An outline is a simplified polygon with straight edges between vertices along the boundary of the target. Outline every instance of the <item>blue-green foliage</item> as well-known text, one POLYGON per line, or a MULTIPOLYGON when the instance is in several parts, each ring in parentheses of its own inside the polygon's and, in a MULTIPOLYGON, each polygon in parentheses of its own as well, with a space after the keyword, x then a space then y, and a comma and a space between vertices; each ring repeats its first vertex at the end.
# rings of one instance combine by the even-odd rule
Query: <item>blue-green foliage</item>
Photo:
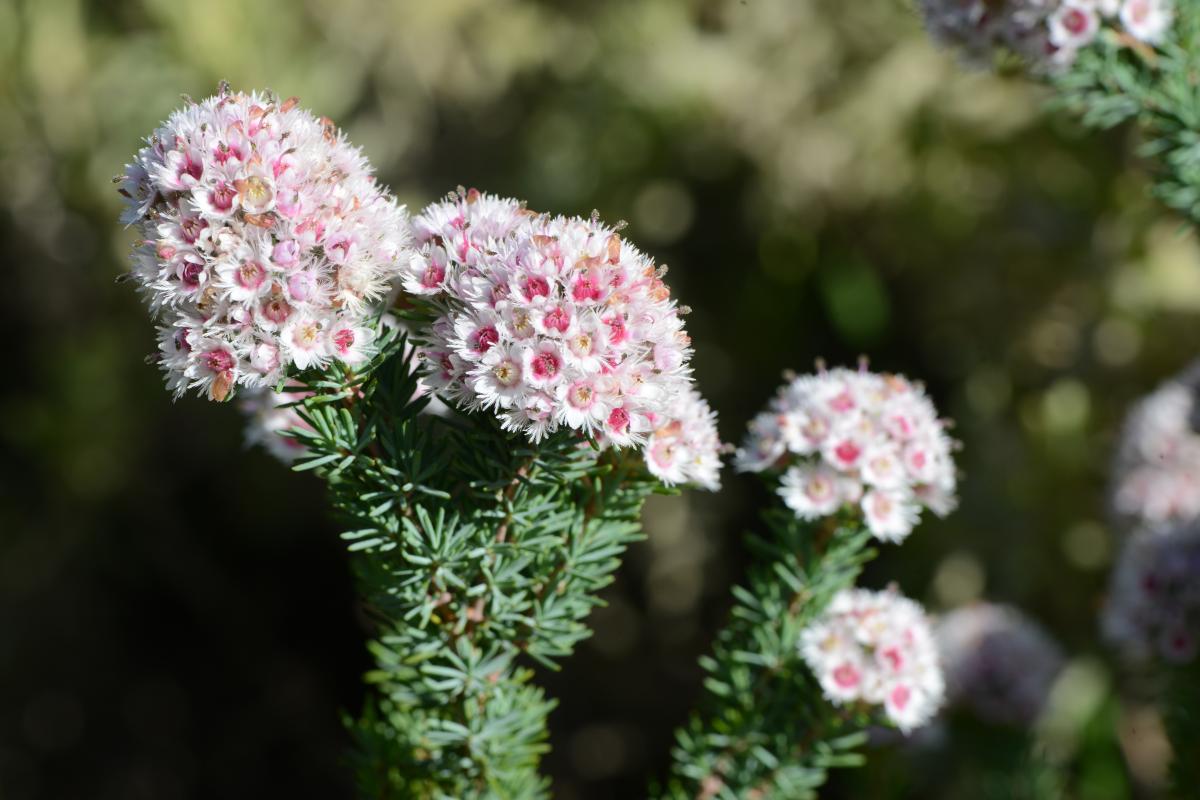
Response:
POLYGON ((597 592, 610 582, 626 547, 641 536, 638 518, 645 497, 659 486, 644 471, 636 454, 596 450, 567 434, 552 436, 537 446, 501 430, 491 414, 453 414, 445 418, 421 413, 429 398, 415 398, 414 362, 396 336, 369 367, 343 381, 317 379, 308 386, 317 392, 298 406, 315 431, 296 433, 310 454, 296 469, 313 469, 326 480, 356 566, 368 611, 379 631, 371 647, 377 666, 368 677, 379 692, 354 727, 358 748, 355 760, 362 796, 376 798, 545 797, 548 787, 536 768, 546 748, 546 718, 553 705, 531 681, 533 661, 551 668, 590 633, 583 620, 598 603, 597 592))
POLYGON ((813 523, 800 521, 789 511, 777 509, 763 515, 772 537, 749 539, 757 559, 746 586, 734 589, 735 603, 729 623, 719 635, 711 655, 701 659, 707 675, 701 708, 687 727, 679 732, 672 773, 665 791, 658 793, 665 798, 813 798, 830 768, 860 765, 863 757, 854 751, 865 742, 868 719, 863 713, 836 708, 823 697, 822 690, 798 653, 800 634, 828 604, 834 594, 853 585, 864 563, 875 554, 867 545, 871 536, 857 520, 832 518, 813 523))

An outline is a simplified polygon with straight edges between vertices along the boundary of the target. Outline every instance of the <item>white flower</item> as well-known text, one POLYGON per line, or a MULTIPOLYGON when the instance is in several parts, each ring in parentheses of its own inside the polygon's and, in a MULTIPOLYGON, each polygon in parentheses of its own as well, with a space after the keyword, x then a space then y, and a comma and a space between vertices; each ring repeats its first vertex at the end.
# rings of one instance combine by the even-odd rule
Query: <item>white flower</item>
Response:
POLYGON ((882 489, 876 488, 864 493, 861 502, 862 512, 867 525, 875 537, 883 541, 898 542, 903 541, 911 532, 919 516, 920 510, 910 492, 905 489, 882 489))
POLYGON ((223 92, 177 111, 154 133, 127 168, 121 192, 129 201, 122 220, 136 227, 143 243, 134 251, 130 267, 158 321, 168 328, 185 327, 196 341, 186 360, 164 349, 159 360, 170 389, 178 395, 190 387, 220 401, 237 388, 273 385, 303 369, 325 365, 331 357, 352 364, 369 356, 375 309, 409 257, 406 213, 373 179, 368 163, 328 121, 269 95, 223 92), (218 351, 231 357, 234 366, 223 368, 224 356, 210 354, 218 351))
POLYGON ((754 418, 742 447, 737 451, 736 464, 740 471, 784 470, 779 492, 786 504, 802 518, 813 519, 856 506, 870 529, 881 540, 899 542, 910 533, 924 507, 941 516, 953 509, 956 478, 951 454, 952 443, 923 389, 900 376, 838 369, 795 378, 779 390, 768 409, 754 418))
POLYGON ((1100 29, 1100 19, 1096 10, 1090 5, 1079 0, 1066 0, 1049 18, 1050 42, 1059 48, 1076 49, 1086 46, 1094 40, 1100 29))
POLYGON ((1038 718, 1063 663, 1062 649, 1036 624, 1014 608, 988 603, 977 603, 956 610, 938 620, 935 626, 935 634, 945 675, 950 702, 965 705, 986 721, 1018 726, 1031 726, 1038 718))
POLYGON ((791 509, 802 519, 811 520, 832 514, 846 502, 840 490, 840 475, 823 465, 797 465, 788 469, 781 478, 781 485, 778 491, 787 506, 791 509))
POLYGON ((847 589, 839 592, 819 618, 801 633, 799 646, 801 656, 818 680, 826 696, 837 705, 859 702, 882 706, 885 716, 906 734, 925 724, 936 714, 943 701, 945 687, 937 651, 927 618, 922 608, 893 589, 877 593, 859 589, 847 589))
POLYGON ((1197 384, 1200 379, 1200 369, 1194 367, 1167 382, 1137 404, 1127 416, 1113 470, 1112 502, 1114 510, 1127 521, 1146 530, 1154 530, 1159 523, 1190 520, 1200 516, 1200 431, 1196 430, 1198 407, 1196 403, 1197 384))
POLYGON ((1137 39, 1152 44, 1158 44, 1164 39, 1174 20, 1173 0, 1124 0, 1120 10, 1120 21, 1127 31, 1137 39))

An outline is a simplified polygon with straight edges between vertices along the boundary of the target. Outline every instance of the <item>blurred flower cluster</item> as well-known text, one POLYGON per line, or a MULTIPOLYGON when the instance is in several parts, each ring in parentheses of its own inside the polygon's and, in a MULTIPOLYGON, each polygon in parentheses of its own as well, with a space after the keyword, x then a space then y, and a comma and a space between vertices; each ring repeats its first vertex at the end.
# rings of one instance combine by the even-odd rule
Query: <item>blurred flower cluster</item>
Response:
POLYGON ((1200 418, 1197 408, 1200 368, 1193 365, 1138 402, 1127 414, 1113 470, 1112 501, 1121 549, 1111 580, 1103 617, 1103 629, 1107 638, 1129 657, 1145 662, 1157 656, 1175 663, 1194 660, 1200 639, 1200 502, 1200 418))
POLYGON ((1091 44, 1106 26, 1149 44, 1157 44, 1163 40, 1173 20, 1173 0, 984 0, 919 0, 929 33, 940 43, 956 48, 970 61, 989 64, 1003 51, 1014 53, 1037 69, 1051 71, 1067 68, 1073 63, 1080 49, 1091 44))
POLYGON ((1021 727, 1031 727, 1042 711, 1053 684, 1064 664, 1064 656, 1060 646, 1037 624, 1015 608, 989 603, 977 603, 957 609, 937 620, 935 636, 946 679, 948 702, 968 707, 981 718, 990 722, 1021 727))

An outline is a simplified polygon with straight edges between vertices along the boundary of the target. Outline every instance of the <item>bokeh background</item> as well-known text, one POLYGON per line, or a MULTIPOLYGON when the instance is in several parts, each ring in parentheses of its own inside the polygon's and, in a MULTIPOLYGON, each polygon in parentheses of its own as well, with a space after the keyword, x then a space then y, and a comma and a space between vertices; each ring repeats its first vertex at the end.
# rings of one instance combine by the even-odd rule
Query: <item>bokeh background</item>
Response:
MULTIPOLYGON (((360 707, 367 631, 319 484, 243 447, 237 412, 189 397, 173 404, 145 358, 154 348, 151 328, 130 285, 118 282, 132 236, 116 222, 120 200, 110 179, 182 94, 209 95, 223 77, 239 88, 271 88, 337 120, 372 159, 383 178, 414 210, 460 184, 523 197, 535 208, 628 220, 630 236, 668 265, 675 294, 691 307, 698 379, 731 442, 775 388, 783 369, 857 360, 924 379, 962 441, 963 505, 948 521, 928 522, 902 547, 888 547, 865 579, 876 588, 891 580, 938 611, 984 597, 1020 605, 1050 629, 1072 656, 1037 735, 1075 798, 1155 797, 1166 757, 1159 722, 1098 641, 1096 618, 1112 553, 1103 497, 1114 437, 1128 404, 1192 358, 1200 299, 1200 244, 1150 199, 1132 129, 1096 135, 1047 105, 1048 94, 1019 77, 967 72, 925 40, 915 12, 901 0, 546 0, 255 0, 129 0, 0 0, 0 331, 0 761, 0 799, 351 797, 341 716, 360 707)), ((768 497, 750 478, 728 474, 723 494, 655 500, 646 513, 649 540, 635 547, 595 622, 596 636, 545 683, 560 699, 547 766, 562 800, 642 797, 647 779, 665 774, 672 733, 700 692, 697 660, 721 621, 746 564, 741 538, 768 497)), ((828 797, 981 798, 990 780, 988 757, 1010 735, 984 727, 874 756, 870 769, 837 776, 828 797)))

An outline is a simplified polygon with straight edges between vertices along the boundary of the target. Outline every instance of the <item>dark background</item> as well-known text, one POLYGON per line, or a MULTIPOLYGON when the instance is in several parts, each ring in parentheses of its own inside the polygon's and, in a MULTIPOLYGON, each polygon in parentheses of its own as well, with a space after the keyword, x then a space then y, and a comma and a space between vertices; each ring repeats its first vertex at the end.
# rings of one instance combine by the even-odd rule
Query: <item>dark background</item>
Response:
MULTIPOLYGON (((341 716, 360 707, 367 631, 319 483, 243 446, 237 412, 189 397, 173 404, 146 358, 154 349, 151 327, 130 285, 117 283, 132 236, 116 222, 119 203, 110 179, 185 92, 202 98, 224 77, 240 89, 271 88, 339 121, 413 210, 460 184, 523 197, 535 208, 629 220, 629 236, 668 265, 674 294, 691 307, 696 373, 730 442, 775 389, 783 369, 857 360, 924 379, 962 442, 962 507, 946 521, 929 520, 901 547, 887 547, 864 581, 877 588, 891 580, 938 612, 982 597, 1020 605, 1062 640, 1072 659, 1037 735, 1053 762, 1066 767, 1072 797, 1152 796, 1162 779, 1163 751, 1156 713, 1129 691, 1097 637, 1096 617, 1112 555, 1103 496, 1114 435, 1128 403, 1190 360, 1200 296, 1197 240, 1150 200, 1130 129, 1096 136, 1046 106, 1047 94, 1022 79, 967 72, 927 44, 912 10, 895 0, 617 0, 613 2, 293 0, 111 3, 80 0, 0 0, 0 365, 0 799, 349 797, 341 716)), ((587 644, 544 684, 562 701, 551 720, 557 798, 635 798, 668 764, 671 735, 699 694, 697 659, 722 619, 745 565, 740 537, 769 498, 752 480, 728 472, 723 493, 654 500, 644 517, 650 539, 633 549, 587 644)), ((983 727, 873 758, 870 769, 836 778, 828 796, 973 797, 988 754, 1012 736, 983 727)))

